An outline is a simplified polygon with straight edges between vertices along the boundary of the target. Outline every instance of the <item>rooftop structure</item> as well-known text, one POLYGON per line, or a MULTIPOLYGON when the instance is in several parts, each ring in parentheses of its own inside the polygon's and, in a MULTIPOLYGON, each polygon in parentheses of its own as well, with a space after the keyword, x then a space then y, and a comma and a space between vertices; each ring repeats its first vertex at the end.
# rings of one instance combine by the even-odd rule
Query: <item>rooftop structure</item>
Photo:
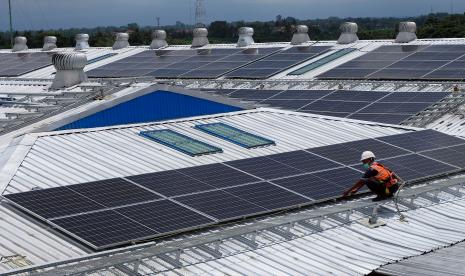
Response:
POLYGON ((2 239, 0 273, 43 273, 48 276, 81 273, 89 275, 204 274, 286 274, 297 275, 320 274, 363 275, 373 272, 390 275, 405 273, 418 274, 437 273, 434 267, 413 267, 417 263, 426 263, 436 255, 461 251, 454 244, 464 240, 462 219, 465 159, 463 118, 465 101, 463 61, 465 57, 465 39, 416 39, 414 22, 401 22, 396 40, 358 40, 356 23, 347 22, 341 26, 341 36, 338 41, 310 41, 307 26, 297 26, 291 42, 254 43, 251 28, 240 28, 238 44, 209 44, 207 28, 194 29, 192 45, 167 45, 165 31, 154 31, 151 46, 129 46, 127 33, 117 35, 114 47, 89 47, 89 35, 79 34, 70 48, 55 48, 56 38, 46 37, 43 49, 26 49, 26 38, 18 39, 14 50, 0 50, 0 187, 3 196, 0 204, 2 239), (409 182, 395 200, 374 204, 368 193, 346 199, 339 196, 362 174, 358 155, 368 148, 409 182), (99 238, 105 226, 119 231, 105 231, 105 238, 99 238), (96 217, 105 223, 91 224, 96 217), (40 201, 42 194, 53 195, 40 201))

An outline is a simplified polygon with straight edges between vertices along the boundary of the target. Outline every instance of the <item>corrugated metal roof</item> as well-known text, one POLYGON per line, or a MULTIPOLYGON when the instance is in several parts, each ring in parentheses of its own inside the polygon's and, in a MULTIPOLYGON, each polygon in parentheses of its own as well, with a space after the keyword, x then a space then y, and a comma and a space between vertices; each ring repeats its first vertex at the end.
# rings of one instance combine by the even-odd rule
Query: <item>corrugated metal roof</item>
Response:
POLYGON ((438 276, 442 275, 447 276, 456 276, 463 275, 465 270, 465 242, 461 242, 461 243, 445 248, 420 256, 414 257, 392 264, 387 265, 382 267, 375 272, 385 275, 410 276, 418 276, 422 275, 427 276, 438 276))
MULTIPOLYGON (((334 227, 334 222, 328 221, 322 224, 327 230, 292 240, 280 242, 270 246, 218 259, 167 271, 162 275, 365 275, 385 264, 395 262, 411 256, 417 256, 435 249, 441 248, 465 239, 465 222, 462 218, 465 211, 465 200, 460 198, 448 199, 442 203, 404 212, 408 222, 401 222, 395 213, 393 204, 387 204, 384 214, 379 215, 387 224, 380 227, 371 229, 361 224, 357 221, 334 227)), ((421 275, 440 275, 441 268, 437 267, 429 269, 429 274, 421 275)), ((397 275, 398 270, 394 270, 393 275, 397 275)), ((163 269, 158 265, 159 270, 163 269)))
POLYGON ((5 189, 6 193, 27 191, 34 187, 48 188, 58 186, 111 178, 180 168, 246 158, 315 147, 331 144, 401 133, 405 131, 399 128, 343 119, 269 109, 255 110, 200 117, 178 121, 119 127, 32 134, 26 135, 24 139, 29 139, 28 146, 14 154, 24 156, 15 170, 11 168, 7 172, 3 171, 1 175, 13 173, 12 177, 5 189), (220 154, 207 155, 193 158, 148 140, 139 135, 140 131, 159 129, 171 129, 202 141, 221 147, 224 152, 220 154), (249 150, 202 132, 193 128, 194 124, 224 122, 276 141, 276 146, 249 150))

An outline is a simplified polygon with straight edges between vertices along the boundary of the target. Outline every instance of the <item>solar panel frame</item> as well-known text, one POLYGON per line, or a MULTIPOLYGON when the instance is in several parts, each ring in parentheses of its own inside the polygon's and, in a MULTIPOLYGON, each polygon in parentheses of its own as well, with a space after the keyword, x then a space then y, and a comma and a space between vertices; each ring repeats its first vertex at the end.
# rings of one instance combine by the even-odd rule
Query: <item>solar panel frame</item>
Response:
POLYGON ((144 137, 166 146, 183 153, 192 156, 198 156, 208 154, 220 153, 224 151, 221 148, 217 147, 182 134, 169 129, 160 129, 162 130, 141 131, 139 134, 144 137), (197 152, 188 150, 190 149, 183 148, 178 145, 179 143, 167 141, 161 137, 156 137, 155 134, 157 133, 168 133, 175 136, 179 139, 183 140, 187 143, 194 144, 197 146, 206 148, 207 149, 197 152))
POLYGON ((193 127, 209 134, 227 141, 245 148, 250 149, 268 146, 274 146, 277 144, 273 140, 251 133, 230 125, 224 123, 218 122, 219 123, 198 124, 193 127))

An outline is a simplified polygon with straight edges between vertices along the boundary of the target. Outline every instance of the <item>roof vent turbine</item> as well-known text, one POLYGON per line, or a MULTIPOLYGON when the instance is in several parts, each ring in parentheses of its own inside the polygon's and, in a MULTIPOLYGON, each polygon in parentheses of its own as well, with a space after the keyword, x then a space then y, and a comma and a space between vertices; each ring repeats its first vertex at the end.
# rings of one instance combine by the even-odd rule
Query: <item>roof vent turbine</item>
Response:
POLYGON ((417 27, 415 22, 400 22, 399 25, 399 32, 397 35, 395 42, 400 43, 407 43, 413 41, 417 39, 416 32, 417 27))
POLYGON ((308 34, 308 26, 304 25, 297 25, 291 41, 291 45, 297 45, 310 41, 310 38, 308 34))
POLYGON ((84 53, 76 52, 62 52, 53 54, 52 58, 52 62, 57 71, 51 87, 53 89, 58 89, 75 85, 87 80, 87 78, 83 70, 87 63, 87 58, 84 53))
POLYGON ((357 35, 358 30, 358 26, 356 23, 352 22, 346 22, 342 24, 341 24, 340 28, 341 34, 338 40, 339 45, 340 44, 349 44, 358 41, 359 39, 357 35))
POLYGON ((209 44, 208 37, 208 30, 205 28, 195 28, 193 31, 193 38, 192 47, 201 47, 209 44))
POLYGON ((152 41, 150 45, 150 49, 157 49, 168 46, 168 44, 166 40, 167 36, 166 31, 162 30, 155 30, 152 34, 152 41))
POLYGON ((127 33, 116 33, 116 39, 112 47, 114 51, 115 50, 125 48, 129 46, 130 46, 128 41, 129 39, 129 34, 127 33))
POLYGON ((75 36, 76 44, 76 45, 75 49, 78 50, 86 49, 90 47, 88 42, 89 40, 89 35, 87 34, 82 33, 75 36))
POLYGON ((14 41, 14 45, 12 51, 14 52, 26 50, 28 49, 27 42, 27 38, 23 36, 17 36, 19 37, 15 37, 14 41))
POLYGON ((254 42, 253 37, 254 33, 254 29, 250 27, 242 27, 238 29, 239 38, 237 44, 238 47, 246 47, 252 45, 254 42))
POLYGON ((44 37, 44 44, 42 50, 43 51, 49 51, 53 49, 57 48, 56 41, 57 43, 57 38, 54 36, 48 36, 44 37))

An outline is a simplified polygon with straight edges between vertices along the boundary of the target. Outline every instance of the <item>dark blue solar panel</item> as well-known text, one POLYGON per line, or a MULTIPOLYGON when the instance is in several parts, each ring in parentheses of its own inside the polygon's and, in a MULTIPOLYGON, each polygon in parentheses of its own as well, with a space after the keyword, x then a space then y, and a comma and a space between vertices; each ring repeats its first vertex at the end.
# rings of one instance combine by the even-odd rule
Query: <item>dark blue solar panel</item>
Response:
POLYGON ((225 165, 216 163, 216 164, 207 165, 195 167, 186 168, 178 171, 188 176, 215 187, 221 188, 238 185, 253 182, 259 181, 259 179, 252 176, 229 167, 225 165))
POLYGON ((420 154, 430 157, 430 158, 444 162, 461 168, 465 168, 465 145, 459 145, 461 146, 456 146, 434 150, 423 152, 420 154))
MULTIPOLYGON (((277 180, 273 180, 273 183, 288 189, 316 200, 324 199, 328 198, 337 197, 341 195, 347 188, 351 184, 347 183, 347 187, 338 185, 331 182, 326 181, 325 178, 321 178, 312 174, 306 174, 277 180)), ((331 171, 327 173, 333 173, 331 171)))
POLYGON ((299 100, 297 99, 304 100, 315 100, 325 96, 333 92, 332 90, 286 90, 272 97, 271 100, 299 100))
POLYGON ((279 162, 265 156, 263 157, 259 157, 246 159, 227 162, 225 164, 232 166, 240 170, 264 179, 272 179, 302 173, 303 171, 279 162))
POLYGON ((253 203, 262 207, 268 210, 272 210, 284 208, 298 205, 308 203, 310 203, 310 200, 281 188, 267 182, 261 182, 259 183, 253 184, 237 187, 230 188, 225 190, 226 192, 253 203))
POLYGON ((215 186, 210 185, 197 180, 190 177, 182 173, 182 169, 179 171, 175 170, 159 172, 128 177, 128 179, 137 183, 149 189, 166 196, 174 196, 215 189, 215 186))
POLYGON ((68 186, 66 187, 81 195, 107 207, 115 207, 134 203, 159 199, 159 196, 124 180, 120 178, 105 180, 68 186))
POLYGON ((317 111, 338 112, 344 112, 348 113, 355 112, 361 109, 370 104, 370 102, 359 102, 351 101, 353 102, 341 101, 334 101, 318 100, 302 108, 302 110, 307 110, 311 111, 313 110, 317 111))
POLYGON ((462 144, 465 142, 465 140, 451 136, 432 130, 426 130, 422 131, 412 132, 411 133, 395 135, 378 138, 380 140, 387 143, 415 152, 428 150, 462 144))
POLYGON ((360 101, 371 102, 376 101, 388 95, 389 93, 390 92, 386 92, 364 91, 349 91, 339 90, 341 91, 336 91, 321 99, 324 100, 332 100, 353 101, 360 101))
POLYGON ((329 159, 334 160, 343 164, 348 165, 352 164, 356 164, 360 162, 360 157, 363 151, 369 150, 373 151, 377 158, 386 158, 400 155, 404 154, 408 154, 408 151, 392 146, 386 144, 372 139, 367 139, 340 144, 331 145, 322 147, 309 149, 310 152, 317 154, 329 159))
POLYGON ((268 155, 267 157, 276 161, 306 172, 311 172, 335 168, 340 166, 339 164, 304 151, 294 151, 272 155, 268 155))
POLYGON ((458 168, 449 165, 415 154, 409 154, 411 155, 402 156, 380 161, 383 164, 388 167, 406 181, 409 181, 432 176, 453 172, 458 170, 458 168))
POLYGON ((307 105, 314 101, 315 100, 284 100, 266 99, 268 100, 261 101, 260 104, 267 105, 274 107, 282 108, 290 110, 295 110, 303 108, 307 105))
POLYGON ((16 204, 38 215, 43 218, 47 219, 91 211, 101 209, 105 207, 65 187, 53 188, 14 194, 5 195, 3 196, 12 201, 16 204))
POLYGON ((234 92, 228 95, 228 97, 235 98, 241 98, 249 100, 261 100, 269 98, 283 91, 279 90, 267 90, 247 89, 240 89, 242 90, 237 90, 234 92))
POLYGON ((214 221, 200 214, 180 205, 168 200, 162 200, 153 202, 126 207, 115 209, 117 212, 122 214, 126 217, 138 223, 146 226, 160 233, 166 233, 164 234, 175 232, 186 229, 211 223, 214 221))
POLYGON ((158 234, 157 232, 126 217, 112 210, 107 210, 107 211, 85 214, 53 220, 52 222, 73 235, 78 237, 86 242, 90 246, 97 249, 129 242, 130 241, 140 240, 142 238, 147 238, 158 234))
POLYGON ((252 202, 240 198, 228 192, 219 190, 209 192, 179 197, 176 200, 186 205, 196 209, 204 213, 221 220, 226 219, 239 218, 266 211, 266 209, 252 202))
POLYGON ((346 118, 361 120, 377 122, 387 124, 398 124, 411 117, 413 115, 411 114, 396 114, 390 113, 392 114, 372 113, 365 113, 359 112, 351 115, 346 118))

